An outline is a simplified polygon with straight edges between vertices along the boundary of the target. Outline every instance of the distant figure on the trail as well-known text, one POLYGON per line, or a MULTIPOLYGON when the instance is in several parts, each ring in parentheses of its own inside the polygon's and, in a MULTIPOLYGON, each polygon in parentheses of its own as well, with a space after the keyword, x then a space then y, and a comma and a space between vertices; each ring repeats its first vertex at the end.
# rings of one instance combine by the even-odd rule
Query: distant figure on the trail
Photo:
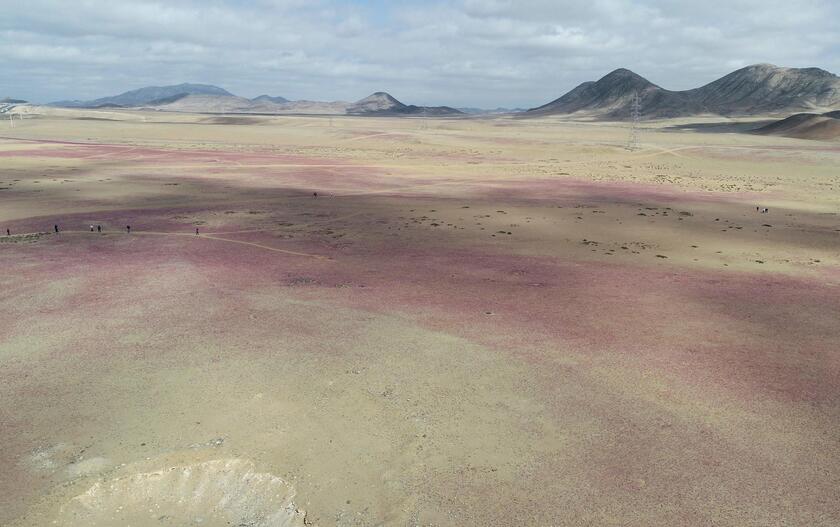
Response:
POLYGON ((126 226, 127 232, 128 233, 132 232, 131 231, 131 229, 130 225, 128 225, 126 226))
POLYGON ((198 235, 199 235, 199 228, 196 228, 195 230, 195 234, 198 235))
POLYGON ((97 225, 97 232, 100 233, 101 233, 101 225, 97 225))
POLYGON ((59 229, 57 225, 58 224, 54 225, 54 229, 55 233, 58 233, 59 231, 59 229))
POLYGON ((7 228, 6 231, 7 232, 7 236, 8 236, 12 235, 10 233, 10 229, 7 228))
POLYGON ((92 225, 90 225, 90 232, 93 232, 94 230, 94 226, 92 225))
POLYGON ((758 205, 756 208, 756 211, 760 211, 760 207, 758 205))
POLYGON ((318 193, 316 192, 313 193, 313 198, 317 198, 318 197, 318 193))

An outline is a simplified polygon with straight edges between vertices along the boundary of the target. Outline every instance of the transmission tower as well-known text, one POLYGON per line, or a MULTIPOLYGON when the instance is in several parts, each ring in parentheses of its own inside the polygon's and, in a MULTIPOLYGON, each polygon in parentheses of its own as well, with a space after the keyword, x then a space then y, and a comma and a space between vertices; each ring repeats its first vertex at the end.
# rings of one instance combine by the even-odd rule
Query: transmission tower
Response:
POLYGON ((639 126, 641 118, 641 107, 640 98, 638 92, 634 92, 631 102, 631 126, 627 146, 627 150, 634 151, 639 149, 639 126))

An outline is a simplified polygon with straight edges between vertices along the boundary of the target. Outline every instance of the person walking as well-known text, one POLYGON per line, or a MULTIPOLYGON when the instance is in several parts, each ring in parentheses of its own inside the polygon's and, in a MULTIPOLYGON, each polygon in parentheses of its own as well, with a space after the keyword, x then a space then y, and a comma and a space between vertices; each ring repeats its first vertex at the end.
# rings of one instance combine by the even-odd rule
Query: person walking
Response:
POLYGON ((59 233, 59 229, 57 225, 58 224, 54 225, 54 229, 55 233, 59 233))
POLYGON ((199 228, 196 228, 195 230, 195 234, 198 235, 199 235, 199 228))
POLYGON ((8 236, 12 235, 10 233, 10 229, 7 228, 6 231, 7 232, 7 236, 8 236))
POLYGON ((126 225, 127 233, 129 233, 130 235, 131 229, 130 225, 126 225))
POLYGON ((101 225, 97 225, 97 232, 100 233, 101 233, 101 225))

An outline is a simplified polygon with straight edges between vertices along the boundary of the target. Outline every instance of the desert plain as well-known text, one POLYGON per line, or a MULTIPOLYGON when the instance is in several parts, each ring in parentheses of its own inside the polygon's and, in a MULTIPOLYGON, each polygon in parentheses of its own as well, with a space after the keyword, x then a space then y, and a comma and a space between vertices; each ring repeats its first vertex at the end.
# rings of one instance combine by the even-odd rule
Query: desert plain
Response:
POLYGON ((837 526, 840 514, 840 143, 742 134, 743 125, 719 118, 644 122, 638 150, 627 150, 628 124, 506 117, 445 119, 305 116, 225 116, 134 111, 39 109, 0 133, 0 525, 242 525, 837 526))

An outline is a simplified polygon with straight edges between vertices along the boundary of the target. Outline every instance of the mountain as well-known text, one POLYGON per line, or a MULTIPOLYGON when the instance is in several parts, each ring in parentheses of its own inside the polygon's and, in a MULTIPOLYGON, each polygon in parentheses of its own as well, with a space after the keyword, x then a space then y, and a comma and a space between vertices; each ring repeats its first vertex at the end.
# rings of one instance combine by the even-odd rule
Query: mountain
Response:
POLYGON ((669 91, 626 69, 618 69, 596 81, 583 83, 561 97, 547 104, 527 111, 528 115, 572 114, 603 119, 625 120, 631 116, 634 96, 638 93, 641 117, 646 119, 676 117, 703 114, 714 114, 727 116, 764 114, 830 108, 840 105, 840 77, 818 68, 782 68, 765 63, 740 69, 702 87, 683 91, 669 91))
POLYGON ((28 101, 18 99, 14 99, 9 97, 4 97, 6 98, 0 99, 0 104, 26 104, 27 102, 28 101))
POLYGON ((817 68, 783 68, 768 64, 757 64, 740 69, 702 87, 687 92, 697 101, 715 113, 723 115, 749 115, 787 111, 826 109, 840 105, 840 78, 830 72, 817 68))
POLYGON ((406 105, 396 99, 389 94, 384 92, 377 92, 348 106, 345 112, 350 115, 426 115, 430 116, 453 115, 460 115, 464 113, 451 107, 442 106, 438 107, 429 107, 410 105, 406 105))
POLYGON ((752 133, 764 135, 773 135, 805 139, 828 140, 840 140, 840 111, 833 111, 822 114, 806 113, 800 113, 772 123, 752 131, 752 133))
POLYGON ((383 92, 377 92, 356 102, 348 107, 347 113, 354 114, 385 113, 404 113, 408 107, 387 93, 383 92))
POLYGON ((115 96, 105 97, 89 101, 61 101, 48 104, 52 106, 87 108, 108 107, 134 107, 147 105, 153 102, 181 95, 194 95, 199 94, 204 95, 233 96, 228 91, 212 85, 183 83, 185 84, 165 86, 151 86, 129 91, 115 96))
POLYGON ((701 108, 694 103, 686 93, 665 90, 633 72, 622 68, 608 74, 595 82, 584 82, 563 96, 543 106, 529 110, 529 114, 560 114, 585 113, 608 119, 625 119, 630 117, 634 95, 638 94, 641 114, 647 118, 673 117, 684 115, 686 111, 700 113, 701 108))
POLYGON ((250 100, 254 102, 270 102, 280 104, 291 102, 289 100, 283 97, 277 96, 261 95, 250 100))

